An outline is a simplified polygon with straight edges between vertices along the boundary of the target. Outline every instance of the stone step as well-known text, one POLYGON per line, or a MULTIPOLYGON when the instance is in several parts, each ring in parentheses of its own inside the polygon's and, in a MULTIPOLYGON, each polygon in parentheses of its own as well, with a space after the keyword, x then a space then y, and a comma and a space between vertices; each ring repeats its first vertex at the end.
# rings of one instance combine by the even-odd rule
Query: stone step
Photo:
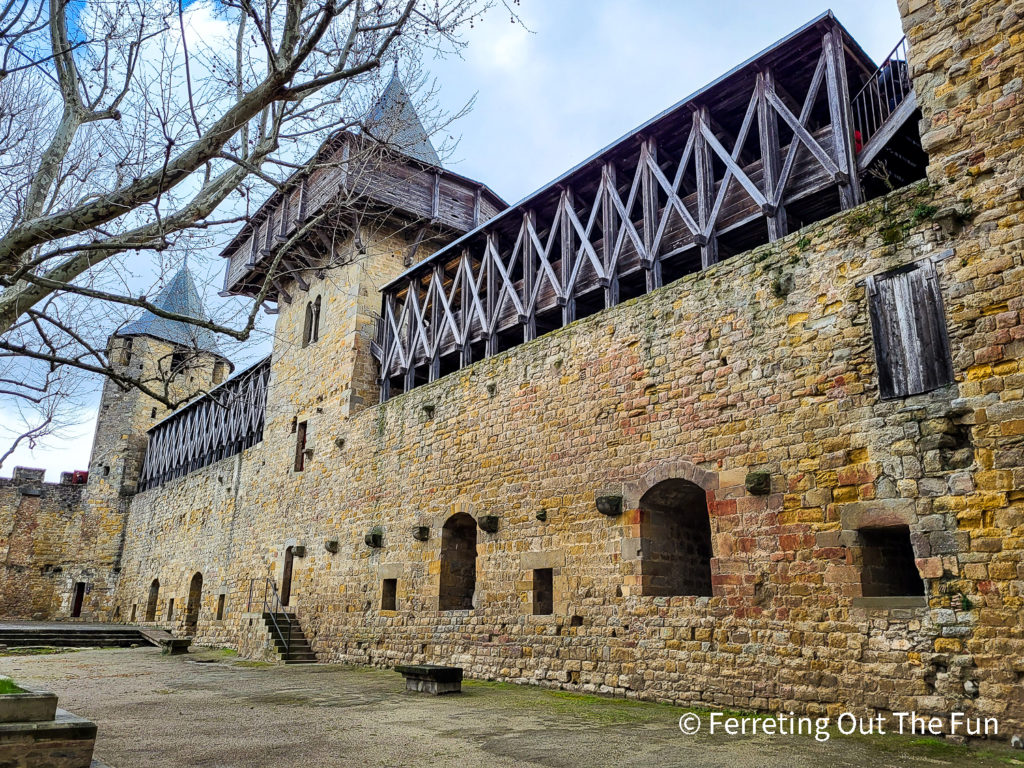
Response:
POLYGON ((72 630, 68 631, 56 630, 39 630, 35 631, 15 630, 0 630, 0 638, 9 638, 14 639, 26 637, 74 637, 79 636, 83 637, 96 636, 124 637, 126 638, 139 637, 141 633, 136 630, 125 631, 109 630, 72 630))
POLYGON ((42 638, 29 638, 7 639, 0 638, 0 645, 4 645, 10 648, 39 647, 74 647, 109 646, 128 647, 132 645, 149 644, 140 637, 130 638, 117 637, 113 638, 107 638, 99 636, 81 638, 64 638, 60 637, 42 638))
MULTIPOLYGON (((300 643, 289 643, 288 648, 288 653, 312 653, 312 647, 308 642, 304 641, 300 643)), ((273 648, 277 653, 285 653, 285 645, 283 642, 274 640, 273 648)))
POLYGON ((281 660, 285 664, 314 664, 319 662, 315 654, 306 654, 308 655, 296 656, 290 656, 281 660))

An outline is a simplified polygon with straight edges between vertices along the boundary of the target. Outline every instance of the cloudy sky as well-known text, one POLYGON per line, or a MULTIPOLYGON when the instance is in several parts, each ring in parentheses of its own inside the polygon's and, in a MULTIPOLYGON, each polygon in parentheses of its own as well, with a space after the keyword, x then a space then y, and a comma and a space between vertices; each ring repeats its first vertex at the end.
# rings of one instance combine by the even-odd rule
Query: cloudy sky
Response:
MULTIPOLYGON (((462 58, 433 62, 431 69, 440 87, 441 105, 455 112, 475 95, 474 110, 449 129, 460 140, 447 166, 459 173, 484 182, 510 203, 518 200, 624 134, 829 8, 876 61, 885 56, 902 35, 896 0, 833 0, 830 6, 806 0, 773 3, 730 0, 523 0, 518 8, 527 29, 513 23, 500 7, 468 33, 469 45, 462 58)), ((33 449, 21 448, 0 470, 6 476, 16 464, 47 468, 49 480, 58 480, 59 471, 87 467, 96 406, 93 402, 80 427, 33 449)))

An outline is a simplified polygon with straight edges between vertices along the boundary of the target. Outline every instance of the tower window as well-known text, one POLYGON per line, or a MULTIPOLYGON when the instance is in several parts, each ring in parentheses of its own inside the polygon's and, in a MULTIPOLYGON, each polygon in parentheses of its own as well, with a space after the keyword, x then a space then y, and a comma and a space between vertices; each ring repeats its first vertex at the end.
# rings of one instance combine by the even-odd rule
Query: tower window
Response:
POLYGON ((225 607, 226 595, 222 593, 218 595, 216 613, 216 620, 220 621, 224 619, 225 611, 225 607))
POLYGON ((533 615, 550 615, 554 612, 553 605, 553 569, 549 568, 533 569, 533 615))
POLYGON ((872 331, 881 397, 887 399, 904 397, 934 390, 953 381, 952 363, 941 293, 934 265, 929 259, 913 265, 867 278, 866 282, 872 331))
POLYGON ((313 318, 313 314, 312 303, 307 303, 305 308, 303 329, 302 336, 302 347, 304 348, 309 345, 312 336, 313 318))
POLYGON ((167 609, 166 620, 169 621, 173 620, 174 614, 174 599, 172 598, 167 601, 167 609))
POLYGON ((122 339, 120 355, 120 363, 125 366, 129 365, 132 355, 133 337, 126 337, 122 339))
POLYGON ((395 611, 397 602, 397 579, 384 579, 382 582, 382 587, 381 610, 388 611, 395 611))
POLYGON ((189 359, 189 351, 179 347, 172 351, 170 369, 172 374, 178 373, 184 370, 188 367, 189 359))
POLYGON ((295 455, 294 470, 301 473, 304 469, 307 433, 307 421, 298 422, 296 433, 295 455))
POLYGON ((320 320, 321 312, 321 297, 317 296, 315 300, 307 303, 305 310, 302 338, 302 346, 303 348, 317 341, 319 337, 320 320))

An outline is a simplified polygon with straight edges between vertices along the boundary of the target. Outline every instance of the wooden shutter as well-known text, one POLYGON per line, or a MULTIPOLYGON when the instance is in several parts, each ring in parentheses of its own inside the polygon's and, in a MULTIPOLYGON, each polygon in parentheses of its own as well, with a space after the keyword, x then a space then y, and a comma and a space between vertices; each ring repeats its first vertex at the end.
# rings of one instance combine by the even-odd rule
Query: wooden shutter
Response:
POLYGON ((934 265, 931 261, 923 261, 911 266, 867 278, 866 284, 880 390, 882 398, 896 398, 930 391, 954 381, 942 298, 934 265))

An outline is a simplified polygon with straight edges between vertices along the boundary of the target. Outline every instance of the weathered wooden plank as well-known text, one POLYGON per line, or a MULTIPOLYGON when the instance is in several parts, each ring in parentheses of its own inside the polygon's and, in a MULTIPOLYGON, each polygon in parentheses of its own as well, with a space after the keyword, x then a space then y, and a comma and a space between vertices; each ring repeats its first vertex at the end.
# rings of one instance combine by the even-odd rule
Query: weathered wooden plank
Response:
POLYGON ((766 198, 770 201, 771 208, 767 211, 769 240, 774 241, 786 235, 788 231, 788 225, 785 206, 776 202, 775 189, 781 174, 781 147, 778 128, 778 115, 767 102, 766 93, 772 87, 773 77, 770 71, 763 71, 758 74, 756 87, 758 103, 758 124, 763 173, 763 184, 766 198))
POLYGON ((854 130, 847 81, 845 59, 842 48, 842 42, 833 30, 825 34, 823 40, 823 54, 826 59, 826 77, 830 116, 834 131, 834 150, 837 164, 842 174, 838 179, 841 205, 845 210, 859 204, 862 200, 859 178, 855 166, 854 130))
POLYGON ((707 108, 702 108, 694 113, 692 130, 695 137, 695 147, 694 149, 697 185, 696 198, 700 233, 707 240, 701 247, 702 268, 707 268, 718 262, 717 237, 714 232, 714 222, 711 218, 715 195, 715 183, 711 152, 706 138, 701 131, 701 125, 704 120, 702 114, 707 108))

